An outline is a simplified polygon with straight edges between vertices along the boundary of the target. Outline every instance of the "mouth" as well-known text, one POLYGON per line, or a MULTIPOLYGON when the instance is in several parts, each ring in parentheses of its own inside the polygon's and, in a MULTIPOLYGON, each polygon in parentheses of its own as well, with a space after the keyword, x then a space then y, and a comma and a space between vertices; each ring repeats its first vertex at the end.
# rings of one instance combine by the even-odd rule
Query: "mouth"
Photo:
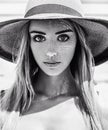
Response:
POLYGON ((59 65, 61 62, 43 62, 44 64, 50 67, 54 67, 59 65))

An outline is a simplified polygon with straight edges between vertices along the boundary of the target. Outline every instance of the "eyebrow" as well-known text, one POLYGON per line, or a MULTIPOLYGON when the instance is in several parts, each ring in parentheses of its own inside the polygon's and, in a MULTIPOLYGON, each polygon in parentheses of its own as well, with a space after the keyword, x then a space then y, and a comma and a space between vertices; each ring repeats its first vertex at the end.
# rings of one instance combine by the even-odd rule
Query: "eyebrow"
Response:
MULTIPOLYGON (((63 30, 55 33, 56 35, 59 34, 67 32, 73 32, 73 30, 69 29, 65 30, 63 30)), ((45 32, 33 30, 34 31, 30 31, 30 33, 37 33, 45 35, 47 34, 45 32)))
POLYGON ((67 32, 73 32, 73 30, 69 29, 65 30, 63 30, 55 33, 55 34, 59 34, 67 32))

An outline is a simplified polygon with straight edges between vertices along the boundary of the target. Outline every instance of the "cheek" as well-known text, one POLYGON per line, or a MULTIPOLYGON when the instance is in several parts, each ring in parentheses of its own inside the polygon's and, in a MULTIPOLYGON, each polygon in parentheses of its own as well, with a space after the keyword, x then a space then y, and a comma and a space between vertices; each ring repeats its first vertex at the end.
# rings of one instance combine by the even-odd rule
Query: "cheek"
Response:
POLYGON ((67 61, 72 60, 73 56, 74 56, 75 50, 76 45, 69 45, 61 47, 59 52, 61 53, 61 57, 67 61))
POLYGON ((31 44, 31 49, 34 57, 36 61, 39 61, 43 58, 42 57, 42 52, 43 52, 40 46, 38 45, 31 44), (39 60, 39 59, 40 59, 40 60, 39 60))

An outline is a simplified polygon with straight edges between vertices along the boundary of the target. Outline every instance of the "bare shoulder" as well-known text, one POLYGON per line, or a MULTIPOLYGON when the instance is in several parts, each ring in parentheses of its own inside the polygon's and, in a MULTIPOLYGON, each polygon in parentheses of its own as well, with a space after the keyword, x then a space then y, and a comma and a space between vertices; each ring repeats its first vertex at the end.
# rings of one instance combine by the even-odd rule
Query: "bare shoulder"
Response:
POLYGON ((101 118, 104 129, 104 130, 108 130, 108 108, 104 108, 103 107, 99 108, 101 109, 101 118))
POLYGON ((9 114, 7 113, 9 112, 3 111, 0 110, 0 128, 4 127, 3 126, 3 125, 8 117, 9 114))
POLYGON ((104 128, 104 130, 108 130, 108 96, 106 94, 107 90, 106 93, 104 89, 104 91, 102 90, 103 91, 99 94, 98 99, 99 99, 98 102, 98 107, 100 115, 101 120, 104 128))
POLYGON ((104 130, 108 130, 108 107, 102 106, 98 101, 98 108, 100 119, 102 123, 104 130))

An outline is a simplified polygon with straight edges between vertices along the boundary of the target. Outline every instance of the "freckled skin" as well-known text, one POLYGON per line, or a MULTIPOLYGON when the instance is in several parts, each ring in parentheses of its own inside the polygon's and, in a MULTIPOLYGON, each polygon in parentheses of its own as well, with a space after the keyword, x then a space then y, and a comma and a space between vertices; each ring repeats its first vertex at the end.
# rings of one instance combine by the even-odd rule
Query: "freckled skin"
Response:
MULTIPOLYGON (((34 31, 40 31, 45 33, 46 35, 35 33, 30 33, 31 41, 30 45, 35 59, 37 63, 43 72, 48 75, 53 76, 59 75, 61 73, 68 67, 73 57, 75 51, 76 43, 76 35, 74 31, 74 28, 69 26, 69 23, 67 21, 53 20, 54 21, 48 20, 44 21, 40 20, 38 21, 32 21, 30 25, 29 32, 34 31), (51 60, 46 54, 49 52, 54 53, 54 51, 57 55, 53 58, 55 59, 52 60, 61 62, 61 64, 54 68, 48 67, 44 64, 42 63, 46 61, 51 61, 51 60), (38 42, 34 40, 35 35, 36 36, 39 35, 43 36, 45 40, 43 41, 38 42), (60 41, 59 42, 58 37, 62 36, 63 38, 67 38, 62 34, 66 34, 69 38, 68 40, 64 42, 65 41, 60 41), (55 35, 57 34, 54 33, 64 30, 66 30, 71 28, 72 32, 67 32, 55 35)), ((39 38, 38 36, 37 38, 39 38)))

